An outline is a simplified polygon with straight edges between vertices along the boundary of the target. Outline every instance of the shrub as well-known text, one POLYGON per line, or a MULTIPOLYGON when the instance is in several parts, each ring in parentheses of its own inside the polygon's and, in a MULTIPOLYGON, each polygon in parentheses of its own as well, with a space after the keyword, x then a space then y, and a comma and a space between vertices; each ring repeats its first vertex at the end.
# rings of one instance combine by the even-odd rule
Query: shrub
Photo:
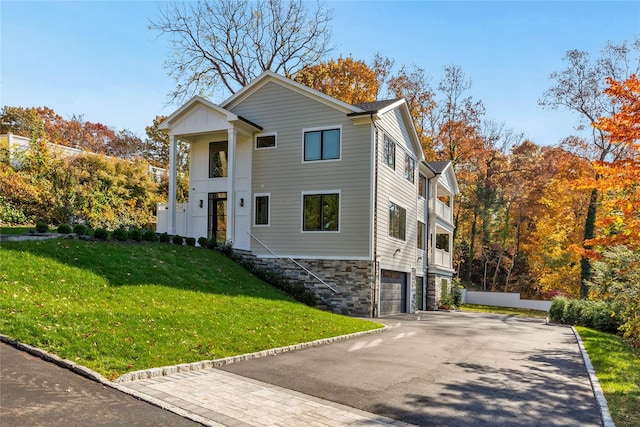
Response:
POLYGON ((157 235, 153 230, 149 229, 145 229, 143 232, 143 238, 145 241, 154 242, 158 240, 158 236, 157 235))
POLYGON ((134 241, 140 242, 142 239, 143 235, 142 230, 136 227, 131 227, 129 230, 129 238, 134 241))
POLYGON ((102 228, 96 228, 94 232, 94 236, 96 239, 103 240, 107 240, 108 238, 108 232, 106 229, 102 228))
POLYGON ((226 242, 224 243, 220 243, 218 244, 216 249, 218 250, 227 256, 233 258, 233 247, 231 242, 226 242))
POLYGON ((215 238, 213 238, 209 240, 207 244, 207 248, 212 249, 216 249, 218 245, 218 244, 215 238))
POLYGON ((61 234, 70 234, 72 231, 72 229, 70 225, 66 224, 62 224, 57 227, 57 232, 61 234))
POLYGON ((41 221, 38 221, 36 224, 36 231, 39 233, 45 233, 49 231, 49 227, 48 226, 45 222, 41 221))
POLYGON ((170 237, 166 232, 161 234, 160 233, 159 240, 162 243, 169 243, 170 239, 170 237))
POLYGON ((185 240, 186 244, 189 246, 195 246, 196 242, 196 239, 193 237, 187 237, 185 240))
POLYGON ((182 245, 184 242, 184 238, 178 235, 174 235, 172 239, 173 244, 180 245, 182 245))
POLYGON ((197 241, 198 245, 202 247, 206 247, 208 243, 208 239, 205 237, 199 237, 197 241))
POLYGON ((555 323, 564 323, 564 313, 568 300, 564 297, 553 297, 551 305, 549 311, 550 320, 555 323))
POLYGON ((75 224, 73 227, 73 232, 78 235, 83 235, 87 234, 87 230, 88 231, 86 226, 82 224, 75 224))
POLYGON ((119 241, 127 241, 129 238, 129 233, 125 228, 119 227, 121 228, 117 228, 114 232, 114 239, 118 240, 119 241))

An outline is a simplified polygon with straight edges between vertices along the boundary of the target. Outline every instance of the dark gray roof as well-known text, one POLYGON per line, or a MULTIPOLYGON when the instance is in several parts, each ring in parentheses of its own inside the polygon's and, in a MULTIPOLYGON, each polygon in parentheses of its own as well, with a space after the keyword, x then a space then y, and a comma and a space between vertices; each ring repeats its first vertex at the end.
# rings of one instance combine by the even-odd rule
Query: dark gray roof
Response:
POLYGON ((384 100, 362 103, 354 104, 352 105, 365 111, 361 113, 349 113, 350 116, 369 114, 375 113, 384 108, 400 100, 401 99, 390 99, 388 100, 384 100))
POLYGON ((450 163, 450 161, 436 161, 434 162, 425 162, 427 165, 434 173, 439 174, 443 173, 444 171, 450 163))

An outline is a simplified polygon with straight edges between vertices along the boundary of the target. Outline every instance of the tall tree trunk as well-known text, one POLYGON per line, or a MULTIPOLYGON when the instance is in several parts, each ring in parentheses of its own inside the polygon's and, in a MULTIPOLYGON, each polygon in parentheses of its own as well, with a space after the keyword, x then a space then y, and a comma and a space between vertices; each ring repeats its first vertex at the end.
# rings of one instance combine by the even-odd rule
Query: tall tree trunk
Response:
MULTIPOLYGON (((594 238, 595 234, 595 224, 597 209, 597 203, 598 193, 596 189, 591 190, 590 200, 585 223, 584 237, 584 241, 594 238)), ((588 298, 588 287, 587 283, 590 279, 591 273, 591 265, 589 259, 583 256, 581 259, 581 298, 585 299, 588 298)), ((583 248, 587 250, 593 249, 591 245, 583 244, 583 248)))
POLYGON ((473 266, 475 245, 475 240, 477 232, 476 228, 477 216, 477 209, 474 209, 473 221, 472 222, 470 241, 469 247, 469 251, 467 263, 468 267, 467 277, 467 281, 470 282, 471 280, 473 266))

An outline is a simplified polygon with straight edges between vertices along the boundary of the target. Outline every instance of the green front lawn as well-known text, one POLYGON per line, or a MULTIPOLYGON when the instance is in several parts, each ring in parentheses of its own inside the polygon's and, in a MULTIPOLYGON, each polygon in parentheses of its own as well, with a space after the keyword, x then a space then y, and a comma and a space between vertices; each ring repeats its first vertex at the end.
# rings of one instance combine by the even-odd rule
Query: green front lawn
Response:
POLYGON ((576 328, 583 342, 605 395, 610 412, 616 426, 621 427, 640 427, 640 349, 633 349, 619 337, 615 335, 601 332, 591 329, 577 326, 576 328))
POLYGON ((379 324, 320 311, 296 302, 278 290, 254 277, 220 253, 200 248, 167 244, 125 244, 56 239, 36 242, 4 242, 0 247, 0 332, 14 339, 46 350, 90 368, 111 379, 130 371, 224 357, 378 328, 379 324))
POLYGON ((1 226, 0 229, 0 234, 14 234, 12 235, 26 234, 30 229, 34 229, 36 227, 32 226, 1 226))

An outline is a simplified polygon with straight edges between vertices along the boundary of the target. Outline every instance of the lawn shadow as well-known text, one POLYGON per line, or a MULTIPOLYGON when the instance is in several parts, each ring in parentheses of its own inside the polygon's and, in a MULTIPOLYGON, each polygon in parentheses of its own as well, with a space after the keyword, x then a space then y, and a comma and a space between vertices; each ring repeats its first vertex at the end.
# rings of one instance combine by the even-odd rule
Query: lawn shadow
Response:
POLYGON ((254 276, 241 265, 219 252, 200 247, 180 246, 169 244, 142 242, 132 242, 126 243, 76 240, 72 239, 54 239, 39 241, 2 243, 2 249, 29 253, 35 256, 46 258, 69 267, 86 270, 105 279, 111 287, 151 285, 164 286, 187 291, 234 296, 246 296, 273 300, 292 301, 290 296, 254 276))

